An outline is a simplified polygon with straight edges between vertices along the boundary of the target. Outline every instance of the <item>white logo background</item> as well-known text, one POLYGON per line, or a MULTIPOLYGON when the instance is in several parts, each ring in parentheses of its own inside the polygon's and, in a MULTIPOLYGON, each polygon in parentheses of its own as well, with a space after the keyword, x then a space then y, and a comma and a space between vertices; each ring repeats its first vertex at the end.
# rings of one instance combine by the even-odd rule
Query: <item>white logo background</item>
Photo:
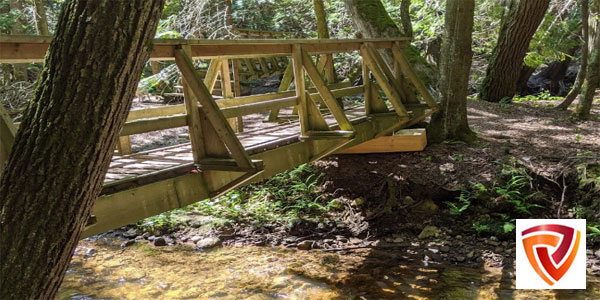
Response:
MULTIPOLYGON (((586 289, 586 219, 516 219, 516 289, 586 289), (579 246, 574 260, 571 266, 561 279, 552 285, 547 284, 536 272, 529 262, 523 245, 521 232, 534 226, 548 224, 554 224, 568 226, 573 228, 581 232, 581 237, 579 246)), ((559 246, 562 241, 562 235, 557 233, 541 231, 537 233, 551 234, 561 237, 558 244, 559 246)), ((551 255, 557 248, 545 245, 540 245, 540 247, 548 247, 548 253, 551 255)), ((576 233, 575 231, 574 236, 567 255, 571 252, 575 243, 576 233)), ((536 259, 540 268, 546 274, 548 278, 551 278, 544 269, 536 255, 536 259)), ((526 237, 532 235, 530 232, 526 237)))

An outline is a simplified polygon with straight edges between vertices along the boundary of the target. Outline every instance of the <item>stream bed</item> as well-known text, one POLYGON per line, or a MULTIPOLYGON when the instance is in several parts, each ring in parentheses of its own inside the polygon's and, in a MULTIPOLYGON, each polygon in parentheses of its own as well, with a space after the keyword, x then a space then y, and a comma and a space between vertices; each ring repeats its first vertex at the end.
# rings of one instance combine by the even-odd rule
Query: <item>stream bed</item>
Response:
POLYGON ((495 267, 468 267, 460 265, 444 264, 409 259, 392 250, 358 249, 342 254, 317 250, 306 251, 276 247, 242 246, 229 246, 206 251, 198 251, 182 247, 156 247, 147 243, 136 243, 128 247, 119 247, 123 240, 112 238, 99 238, 81 241, 76 249, 57 299, 600 299, 600 277, 589 275, 587 279, 588 290, 514 290, 513 266, 495 267))

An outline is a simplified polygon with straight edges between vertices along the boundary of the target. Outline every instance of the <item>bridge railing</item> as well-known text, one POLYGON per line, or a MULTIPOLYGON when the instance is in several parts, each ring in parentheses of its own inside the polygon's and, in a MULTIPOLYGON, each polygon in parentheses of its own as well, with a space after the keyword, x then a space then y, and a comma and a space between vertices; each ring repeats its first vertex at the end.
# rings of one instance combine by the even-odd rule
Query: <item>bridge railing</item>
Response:
MULTIPOLYGON (((241 168, 248 169, 252 167, 252 163, 234 134, 243 130, 243 116, 269 111, 276 116, 280 108, 295 107, 300 125, 299 137, 304 140, 317 139, 338 139, 349 141, 356 135, 354 128, 337 99, 356 94, 364 94, 364 114, 370 116, 397 114, 398 122, 380 133, 384 135, 416 119, 427 117, 423 110, 430 108, 429 114, 437 109, 437 105, 429 93, 416 76, 402 52, 409 38, 393 39, 322 40, 156 40, 150 57, 152 61, 162 61, 175 60, 182 74, 184 90, 184 104, 131 111, 121 132, 120 147, 123 153, 130 152, 128 136, 142 133, 179 127, 189 127, 192 150, 197 164, 204 157, 220 157, 231 156, 241 168), (283 76, 278 92, 258 95, 238 96, 233 94, 230 66, 236 60, 266 56, 288 57, 290 64, 283 76), (326 62, 320 58, 327 54, 359 51, 362 58, 363 85, 352 86, 347 82, 329 84, 323 75, 326 62), (193 59, 210 59, 210 64, 203 79, 194 68, 193 59), (394 60, 394 68, 390 68, 381 55, 383 49, 392 52, 394 60), (318 104, 326 107, 337 123, 332 125, 326 121, 318 104), (221 97, 210 95, 219 79, 223 92, 221 97), (420 94, 426 105, 419 104, 415 91, 420 94), (392 112, 380 94, 380 90, 392 107, 392 112), (215 146, 214 138, 226 144, 215 146), (289 89, 293 82, 294 89, 289 89)), ((42 61, 50 41, 50 37, 12 36, 0 36, 0 62, 13 63, 42 61)))

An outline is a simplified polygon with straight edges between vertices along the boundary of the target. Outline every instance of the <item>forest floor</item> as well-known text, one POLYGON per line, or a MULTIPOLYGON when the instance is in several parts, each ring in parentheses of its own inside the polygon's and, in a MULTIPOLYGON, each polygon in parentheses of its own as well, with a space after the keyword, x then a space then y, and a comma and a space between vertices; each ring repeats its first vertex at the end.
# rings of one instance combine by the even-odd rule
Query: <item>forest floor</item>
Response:
POLYGON ((512 264, 515 255, 514 232, 514 218, 554 218, 559 217, 586 218, 588 222, 588 271, 600 277, 600 103, 595 101, 592 119, 585 122, 575 121, 570 113, 553 109, 559 101, 541 100, 526 100, 518 103, 506 104, 468 101, 469 124, 479 137, 473 145, 452 141, 430 145, 422 152, 331 156, 313 164, 280 174, 268 180, 242 188, 217 199, 203 201, 185 208, 147 219, 140 223, 107 233, 129 239, 123 247, 137 242, 188 247, 202 250, 221 245, 269 245, 330 252, 341 252, 367 248, 390 249, 418 259, 465 264, 472 266, 483 265, 500 266, 512 264))

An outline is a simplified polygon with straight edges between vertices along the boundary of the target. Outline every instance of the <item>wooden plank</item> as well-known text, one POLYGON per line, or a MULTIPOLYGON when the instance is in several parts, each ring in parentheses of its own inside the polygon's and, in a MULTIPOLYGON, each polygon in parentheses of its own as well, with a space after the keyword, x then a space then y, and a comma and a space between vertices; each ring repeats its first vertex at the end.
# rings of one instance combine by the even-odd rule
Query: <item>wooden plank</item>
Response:
POLYGON ((404 129, 396 132, 391 136, 384 136, 373 139, 352 147, 346 149, 337 153, 344 154, 371 153, 407 152, 405 151, 423 151, 427 143, 427 141, 425 129, 404 129))
POLYGON ((267 111, 273 109, 278 109, 293 106, 298 104, 298 98, 299 97, 295 96, 290 97, 272 100, 255 103, 229 107, 220 109, 221 111, 226 118, 230 118, 245 115, 253 114, 262 112, 267 111))
POLYGON ((400 97, 400 101, 404 103, 406 101, 407 97, 406 93, 401 85, 399 80, 395 77, 386 61, 383 58, 378 50, 374 48, 371 44, 365 42, 365 47, 371 56, 379 66, 382 71, 390 84, 396 91, 400 97))
MULTIPOLYGON (((150 59, 154 61, 161 60, 173 60, 174 52, 179 45, 191 45, 192 57, 198 59, 215 57, 228 58, 238 58, 252 56, 287 55, 291 54, 294 45, 303 44, 310 54, 324 53, 349 52, 358 50, 363 42, 372 42, 376 48, 390 48, 396 41, 401 48, 406 46, 408 39, 400 38, 393 39, 378 39, 344 40, 329 39, 325 40, 222 40, 195 40, 171 39, 155 40, 150 59)), ((49 45, 50 37, 14 36, 0 36, 0 63, 42 62, 49 45)))
POLYGON ((217 82, 218 75, 221 70, 221 66, 223 61, 220 59, 213 59, 210 63, 206 73, 206 75, 204 79, 204 84, 207 88, 210 94, 211 93, 212 93, 215 86, 216 80, 217 82))
POLYGON ((308 116, 308 103, 309 99, 306 95, 306 85, 304 69, 303 64, 302 49, 300 45, 294 45, 293 50, 292 56, 292 60, 296 90, 296 95, 298 98, 299 103, 297 107, 298 107, 300 123, 301 133, 303 135, 311 129, 310 126, 308 116))
MULTIPOLYGON (((187 119, 187 123, 189 126, 189 133, 194 161, 197 162, 206 155, 204 148, 205 143, 202 125, 201 117, 197 109, 198 105, 198 101, 190 87, 190 85, 182 72, 182 81, 184 96, 184 104, 186 109, 187 119)), ((213 67, 213 61, 211 61, 212 71, 209 65, 209 70, 214 76, 216 79, 217 62, 215 62, 213 67)), ((182 46, 181 51, 189 55, 191 51, 190 46, 182 46)), ((197 74, 192 65, 192 71, 196 76, 197 74)), ((214 85, 211 78, 210 82, 214 85)), ((179 66, 181 73, 181 67, 179 66)), ((206 80, 209 77, 205 77, 206 80)))
POLYGON ((382 89, 392 104, 397 114, 403 117, 408 117, 408 113, 401 103, 400 97, 395 89, 388 81, 385 75, 375 60, 368 51, 366 47, 361 48, 361 54, 363 61, 367 63, 367 65, 376 79, 379 85, 382 89))
MULTIPOLYGON (((278 92, 284 92, 288 90, 290 86, 293 79, 294 72, 293 67, 293 63, 288 62, 283 76, 278 89, 278 92)), ((270 112, 268 119, 268 121, 273 122, 277 120, 279 113, 279 109, 275 109, 270 112)))
POLYGON ((307 100, 307 117, 310 125, 310 131, 331 131, 331 130, 325 119, 323 115, 317 106, 315 101, 313 101, 308 91, 306 91, 306 98, 311 100, 307 100))
POLYGON ((303 65, 307 73, 315 85, 316 90, 317 89, 323 100, 337 121, 339 125, 342 130, 352 131, 353 127, 340 106, 335 97, 327 87, 327 85, 322 78, 312 60, 306 51, 302 51, 303 65))
POLYGON ((124 155, 131 154, 132 152, 130 137, 128 136, 119 136, 118 144, 117 147, 119 154, 120 155, 124 155))
POLYGON ((194 68, 191 60, 182 49, 178 49, 175 53, 176 62, 190 88, 202 106, 202 109, 207 118, 212 125, 219 136, 230 152, 233 159, 237 161, 239 166, 243 168, 250 168, 254 167, 250 159, 239 140, 235 135, 222 113, 210 94, 208 90, 199 77, 194 71, 194 68))
POLYGON ((392 49, 392 52, 396 61, 400 64, 402 70, 413 84, 417 90, 421 95, 430 108, 437 110, 438 109, 438 105, 423 83, 419 79, 410 65, 410 64, 406 58, 402 53, 399 45, 395 45, 392 49))
POLYGON ((127 121, 130 121, 147 118, 152 118, 172 115, 179 114, 185 114, 186 110, 185 109, 185 105, 172 105, 168 106, 150 108, 140 109, 131 110, 128 115, 127 121))
MULTIPOLYGON (((232 80, 231 82, 229 63, 228 59, 223 59, 221 63, 221 74, 220 72, 222 94, 224 98, 234 98, 234 93, 232 87, 232 80)), ((235 132, 243 132, 243 121, 240 116, 237 118, 228 119, 228 122, 234 131, 235 132)))
POLYGON ((164 117, 141 119, 128 122, 124 125, 120 133, 120 136, 126 136, 154 131, 180 127, 187 126, 188 124, 188 118, 183 114, 178 114, 180 115, 175 115, 164 117))

